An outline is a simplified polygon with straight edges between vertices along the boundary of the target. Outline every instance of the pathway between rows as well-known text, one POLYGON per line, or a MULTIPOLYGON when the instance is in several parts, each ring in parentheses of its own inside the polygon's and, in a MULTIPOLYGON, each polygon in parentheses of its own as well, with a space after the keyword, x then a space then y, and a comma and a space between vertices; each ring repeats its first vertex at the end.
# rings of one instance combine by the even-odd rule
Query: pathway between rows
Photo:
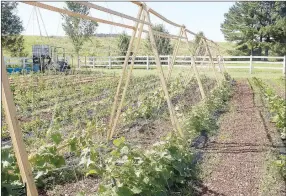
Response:
MULTIPOLYGON (((200 188, 200 195, 235 196, 247 195, 251 196, 266 195, 261 193, 261 185, 263 182, 265 174, 265 163, 270 152, 274 151, 276 146, 273 143, 272 135, 275 134, 275 129, 269 130, 264 119, 261 115, 259 107, 255 105, 253 92, 247 80, 237 82, 234 94, 230 103, 231 107, 230 111, 223 116, 220 125, 220 130, 218 136, 212 141, 203 149, 205 156, 202 166, 205 173, 200 188)), ((274 193, 278 196, 286 194, 283 190, 285 187, 283 183, 279 183, 279 190, 274 193)))

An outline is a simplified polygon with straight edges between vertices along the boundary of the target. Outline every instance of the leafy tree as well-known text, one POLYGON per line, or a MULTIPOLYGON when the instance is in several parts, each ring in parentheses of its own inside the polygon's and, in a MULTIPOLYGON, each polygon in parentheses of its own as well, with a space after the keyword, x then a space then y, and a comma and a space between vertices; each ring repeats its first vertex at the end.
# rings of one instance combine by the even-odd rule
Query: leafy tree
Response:
MULTIPOLYGON (((158 51, 159 55, 167 55, 172 54, 173 50, 173 47, 172 47, 170 38, 169 38, 158 36, 157 37, 155 33, 155 41, 158 51)), ((163 24, 157 24, 152 27, 152 28, 155 32, 156 31, 164 33, 169 34, 169 33, 166 29, 163 24)), ((147 38, 147 42, 146 47, 151 51, 152 51, 149 35, 147 38)))
POLYGON ((202 39, 202 38, 204 35, 204 33, 200 31, 195 37, 193 49, 192 54, 195 55, 199 55, 197 56, 203 55, 203 53, 204 47, 202 47, 199 49, 198 49, 201 44, 202 46, 202 43, 200 43, 202 39))
MULTIPOLYGON (((88 41, 86 40, 92 40, 90 39, 94 34, 95 36, 96 29, 98 25, 96 22, 88 20, 83 19, 78 17, 74 17, 63 15, 64 22, 62 26, 65 32, 69 37, 72 41, 73 46, 76 53, 78 55, 83 46, 84 42, 88 41)), ((81 5, 75 2, 71 2, 67 1, 69 2, 65 2, 67 7, 65 9, 69 10, 70 11, 79 13, 84 15, 88 15, 91 9, 87 7, 88 6, 81 5)))
POLYGON ((229 12, 225 14, 225 20, 221 25, 221 29, 227 41, 231 41, 236 43, 236 50, 231 53, 238 55, 247 55, 251 54, 256 55, 262 55, 264 50, 264 55, 268 55, 270 49, 273 54, 285 54, 286 50, 285 29, 286 23, 286 2, 270 1, 265 2, 261 1, 262 2, 237 2, 230 8, 229 12))
POLYGON ((125 56, 127 52, 130 40, 130 36, 127 35, 126 32, 122 32, 124 33, 120 34, 120 37, 119 35, 117 46, 120 52, 120 56, 121 55, 125 56))
POLYGON ((5 49, 11 53, 11 56, 27 56, 27 54, 24 50, 24 40, 22 35, 20 35, 21 33, 24 29, 22 25, 22 22, 15 12, 18 4, 17 2, 1 2, 1 11, 2 9, 1 18, 1 46, 5 49))

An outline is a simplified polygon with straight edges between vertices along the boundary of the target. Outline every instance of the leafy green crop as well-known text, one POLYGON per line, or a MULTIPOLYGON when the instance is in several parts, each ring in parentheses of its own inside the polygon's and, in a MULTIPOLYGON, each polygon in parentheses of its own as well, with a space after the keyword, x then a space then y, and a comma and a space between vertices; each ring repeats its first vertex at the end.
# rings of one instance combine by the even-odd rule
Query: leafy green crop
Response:
MULTIPOLYGON (((274 122, 278 130, 281 134, 281 139, 286 139, 286 100, 276 95, 273 89, 268 86, 260 79, 254 77, 253 79, 254 83, 258 86, 261 92, 264 96, 265 100, 267 100, 268 106, 272 116, 272 122, 274 122)), ((274 163, 280 168, 281 173, 284 178, 286 178, 286 155, 280 155, 280 159, 274 163)))

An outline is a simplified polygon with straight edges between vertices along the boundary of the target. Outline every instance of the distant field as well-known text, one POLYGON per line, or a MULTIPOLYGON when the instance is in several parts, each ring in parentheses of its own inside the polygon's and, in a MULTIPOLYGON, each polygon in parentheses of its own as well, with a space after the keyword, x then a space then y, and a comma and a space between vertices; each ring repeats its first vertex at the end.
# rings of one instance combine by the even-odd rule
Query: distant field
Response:
MULTIPOLYGON (((109 52, 113 55, 119 55, 119 51, 117 47, 118 41, 118 37, 93 37, 90 41, 86 41, 81 52, 81 55, 86 56, 108 56, 109 52)), ((45 44, 53 46, 62 47, 66 49, 66 53, 74 53, 72 44, 69 38, 65 36, 59 37, 50 37, 50 38, 38 36, 24 36, 25 42, 25 48, 27 53, 31 56, 32 50, 32 45, 41 44, 45 44)), ((147 55, 151 54, 151 53, 146 46, 146 39, 142 39, 142 43, 140 44, 139 55, 147 55)), ((218 42, 222 47, 221 51, 223 55, 228 55, 226 50, 233 48, 231 43, 223 42, 218 42)), ((188 49, 186 44, 182 43, 178 52, 178 55, 188 55, 189 53, 188 49)), ((4 56, 8 57, 11 56, 8 52, 4 50, 4 56)), ((173 43, 174 45, 174 41, 172 39, 173 43)))

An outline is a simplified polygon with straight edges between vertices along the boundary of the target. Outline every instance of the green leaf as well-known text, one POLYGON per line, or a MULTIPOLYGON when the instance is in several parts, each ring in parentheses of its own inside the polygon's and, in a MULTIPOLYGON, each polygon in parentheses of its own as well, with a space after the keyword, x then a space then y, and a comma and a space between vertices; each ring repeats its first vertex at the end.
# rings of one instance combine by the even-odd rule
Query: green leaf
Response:
POLYGON ((131 190, 125 186, 121 187, 119 187, 117 192, 118 196, 132 196, 133 195, 131 190))
POLYGON ((85 196, 86 195, 84 191, 82 191, 78 193, 77 192, 76 196, 85 196))
POLYGON ((121 149, 120 150, 121 155, 125 155, 128 154, 129 150, 130 149, 126 146, 125 146, 121 149))
POLYGON ((114 145, 118 147, 125 142, 125 138, 124 137, 120 137, 120 138, 115 139, 113 142, 114 145))
POLYGON ((94 169, 89 170, 86 174, 86 176, 93 175, 93 174, 97 174, 97 171, 94 169))
POLYGON ((134 187, 130 190, 135 194, 140 194, 142 191, 143 190, 137 187, 134 187))
POLYGON ((57 144, 59 144, 62 140, 61 134, 58 132, 56 133, 51 134, 51 139, 57 144))

